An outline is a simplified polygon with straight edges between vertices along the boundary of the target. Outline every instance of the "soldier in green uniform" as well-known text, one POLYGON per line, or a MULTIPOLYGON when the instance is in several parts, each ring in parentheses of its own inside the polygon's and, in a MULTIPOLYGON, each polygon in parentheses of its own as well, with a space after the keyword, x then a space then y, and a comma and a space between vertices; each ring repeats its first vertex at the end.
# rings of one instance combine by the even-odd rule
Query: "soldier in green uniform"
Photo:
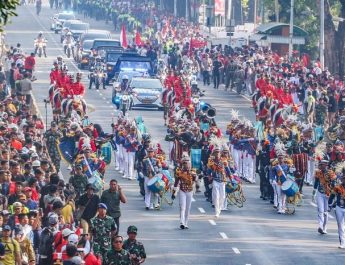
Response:
POLYGON ((146 253, 144 247, 144 245, 140 242, 136 240, 137 232, 137 227, 135 226, 129 226, 127 230, 128 239, 124 241, 123 246, 123 248, 129 252, 131 257, 132 265, 138 265, 144 263, 146 258, 146 253))
POLYGON ((123 248, 123 237, 118 235, 112 238, 112 248, 107 252, 103 265, 132 265, 132 264, 129 252, 123 248))
POLYGON ((76 199, 80 199, 78 198, 84 193, 86 189, 86 185, 88 184, 88 179, 86 175, 82 172, 82 165, 79 164, 74 167, 74 174, 70 177, 69 182, 74 188, 74 189, 76 193, 76 199))
POLYGON ((114 219, 111 217, 106 215, 107 207, 103 202, 98 205, 98 215, 91 219, 91 230, 93 245, 93 249, 94 253, 102 257, 104 261, 107 251, 111 249, 111 238, 115 235, 117 228, 114 219))
POLYGON ((58 149, 58 144, 57 146, 58 141, 62 136, 62 134, 58 131, 57 124, 53 121, 51 124, 51 128, 45 132, 44 137, 46 141, 46 144, 49 155, 54 165, 57 172, 59 172, 60 168, 61 157, 59 152, 58 149))

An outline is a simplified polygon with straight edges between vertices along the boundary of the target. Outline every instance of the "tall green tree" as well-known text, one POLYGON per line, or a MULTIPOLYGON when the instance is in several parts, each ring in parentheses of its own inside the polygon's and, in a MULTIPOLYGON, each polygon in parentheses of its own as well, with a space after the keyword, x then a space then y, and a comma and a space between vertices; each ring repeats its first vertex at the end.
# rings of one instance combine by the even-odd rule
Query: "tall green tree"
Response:
POLYGON ((3 31, 3 26, 7 24, 10 18, 10 17, 15 16, 17 15, 15 11, 18 4, 19 6, 19 0, 0 0, 0 31, 3 31))

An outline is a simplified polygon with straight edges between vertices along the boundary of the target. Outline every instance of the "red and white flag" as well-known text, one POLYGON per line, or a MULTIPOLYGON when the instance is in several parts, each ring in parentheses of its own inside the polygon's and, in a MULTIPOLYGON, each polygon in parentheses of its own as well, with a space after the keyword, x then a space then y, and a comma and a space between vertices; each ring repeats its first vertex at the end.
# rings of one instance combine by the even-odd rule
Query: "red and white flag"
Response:
POLYGON ((120 36, 120 39, 121 45, 123 48, 127 48, 128 46, 126 34, 126 30, 125 25, 122 25, 120 36))
POLYGON ((136 33, 135 39, 135 43, 137 46, 141 46, 142 44, 141 36, 138 30, 136 33))

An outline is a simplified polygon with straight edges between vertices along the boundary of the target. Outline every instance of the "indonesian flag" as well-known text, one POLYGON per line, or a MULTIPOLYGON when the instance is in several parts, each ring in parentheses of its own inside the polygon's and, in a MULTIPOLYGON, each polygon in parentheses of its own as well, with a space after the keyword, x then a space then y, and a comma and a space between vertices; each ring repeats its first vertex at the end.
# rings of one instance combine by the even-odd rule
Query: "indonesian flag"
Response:
POLYGON ((120 36, 120 39, 121 45, 123 48, 127 48, 128 46, 126 34, 126 30, 125 25, 122 25, 120 36))
POLYGON ((135 43, 137 46, 141 46, 142 44, 141 36, 138 30, 136 33, 135 39, 135 43))

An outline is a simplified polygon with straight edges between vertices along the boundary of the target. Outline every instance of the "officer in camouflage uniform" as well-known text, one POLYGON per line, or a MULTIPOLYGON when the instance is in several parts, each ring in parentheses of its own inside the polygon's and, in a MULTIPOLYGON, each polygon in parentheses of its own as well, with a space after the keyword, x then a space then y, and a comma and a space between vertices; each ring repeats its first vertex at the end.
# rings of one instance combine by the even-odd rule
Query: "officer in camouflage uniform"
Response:
POLYGON ((123 246, 123 248, 129 252, 131 257, 132 265, 138 265, 144 263, 146 258, 146 253, 144 247, 144 245, 136 240, 137 232, 137 227, 133 226, 129 226, 127 230, 128 238, 128 239, 124 241, 123 246))
POLYGON ((128 251, 123 248, 123 240, 122 236, 114 236, 112 239, 112 248, 107 252, 103 265, 127 265, 138 264, 136 263, 132 263, 131 259, 130 254, 128 251))
POLYGON ((76 199, 80 199, 78 198, 84 193, 86 189, 86 185, 88 184, 88 180, 87 176, 83 173, 82 169, 82 165, 78 164, 74 167, 74 174, 70 177, 69 182, 74 188, 74 189, 76 193, 76 199))
MULTIPOLYGON (((111 238, 115 233, 117 229, 114 219, 111 217, 106 215, 107 207, 103 202, 98 205, 98 215, 91 219, 91 229, 93 245, 93 249, 94 253, 102 257, 104 261, 107 251, 111 249, 111 238)), ((107 262, 102 264, 108 264, 107 262)))
POLYGON ((49 155, 54 165, 57 172, 59 172, 60 168, 61 157, 59 152, 58 149, 58 144, 57 146, 58 141, 62 136, 62 135, 58 130, 56 122, 52 122, 51 125, 51 129, 47 130, 44 135, 45 141, 46 139, 46 144, 49 155))

